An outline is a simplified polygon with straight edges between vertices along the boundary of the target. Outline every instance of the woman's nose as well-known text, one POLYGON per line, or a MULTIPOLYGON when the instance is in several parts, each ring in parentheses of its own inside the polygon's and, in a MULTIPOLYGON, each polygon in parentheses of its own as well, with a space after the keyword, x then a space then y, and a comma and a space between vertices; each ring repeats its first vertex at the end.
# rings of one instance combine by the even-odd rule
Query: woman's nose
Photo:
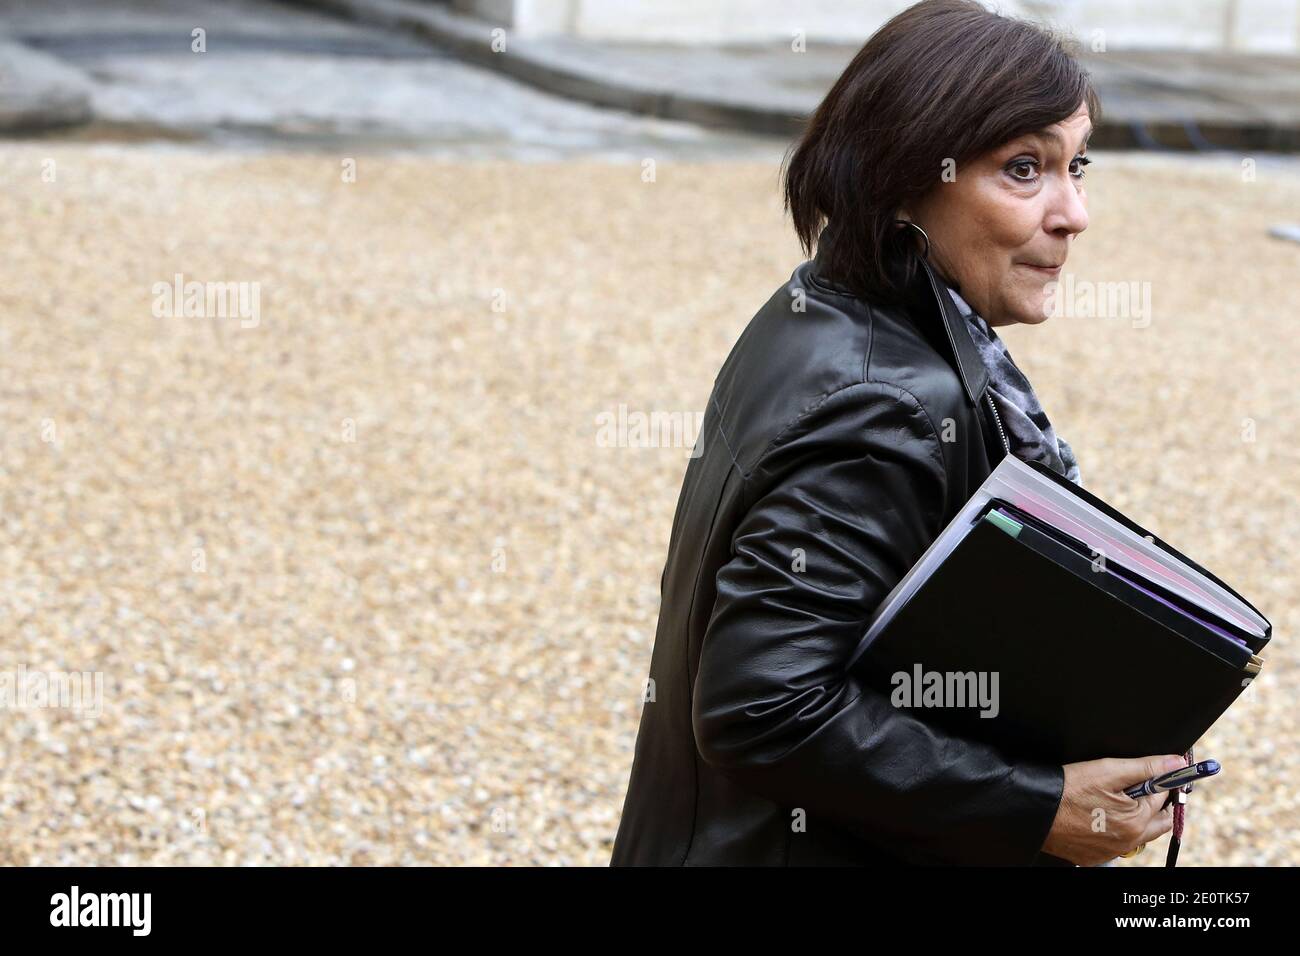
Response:
POLYGON ((1080 233, 1088 227, 1089 219, 1085 199, 1072 179, 1056 190, 1044 225, 1048 232, 1070 236, 1080 233))

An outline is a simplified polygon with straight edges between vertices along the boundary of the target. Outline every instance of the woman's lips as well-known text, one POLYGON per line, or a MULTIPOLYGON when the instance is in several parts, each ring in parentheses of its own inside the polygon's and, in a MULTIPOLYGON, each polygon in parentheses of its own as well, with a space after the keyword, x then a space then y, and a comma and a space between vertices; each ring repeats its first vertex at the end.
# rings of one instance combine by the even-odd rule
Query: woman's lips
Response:
POLYGON ((1054 276, 1058 275, 1063 267, 1063 265, 1049 266, 1044 266, 1027 263, 1019 263, 1023 266, 1032 270, 1041 275, 1048 276, 1054 276))

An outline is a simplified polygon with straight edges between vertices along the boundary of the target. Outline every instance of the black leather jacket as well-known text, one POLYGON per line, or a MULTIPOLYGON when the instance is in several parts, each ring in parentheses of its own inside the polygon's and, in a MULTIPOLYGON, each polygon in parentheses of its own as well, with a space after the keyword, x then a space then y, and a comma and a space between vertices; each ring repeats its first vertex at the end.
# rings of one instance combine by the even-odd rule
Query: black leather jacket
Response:
POLYGON ((824 277, 824 244, 815 259, 802 263, 748 324, 717 377, 676 510, 661 588, 661 608, 631 776, 611 865, 1002 864, 1062 863, 1040 852, 1062 795, 1062 767, 1013 761, 983 743, 955 738, 901 710, 845 669, 874 609, 962 506, 1009 448, 986 389, 989 378, 956 306, 928 264, 918 278, 915 306, 870 305, 824 277))

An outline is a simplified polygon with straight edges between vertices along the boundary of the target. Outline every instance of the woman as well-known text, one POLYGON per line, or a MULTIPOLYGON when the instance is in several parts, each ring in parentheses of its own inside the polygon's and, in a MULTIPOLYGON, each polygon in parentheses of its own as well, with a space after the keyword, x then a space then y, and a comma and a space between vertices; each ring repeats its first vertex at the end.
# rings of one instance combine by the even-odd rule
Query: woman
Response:
POLYGON ((817 109, 786 168, 785 199, 804 249, 816 252, 758 312, 726 361, 716 381, 674 518, 650 677, 613 864, 804 864, 808 863, 1101 864, 1170 830, 1163 795, 1132 801, 1122 789, 1183 763, 1176 754, 1055 766, 1015 760, 982 743, 953 737, 900 709, 845 668, 876 607, 1006 453, 1033 458, 1078 481, 1074 452, 1055 432, 992 327, 1045 321, 1047 293, 1088 220, 1083 182, 1087 143, 1098 105, 1087 75, 1055 39, 1031 24, 1002 17, 966 0, 926 0, 901 13, 870 38, 817 109))

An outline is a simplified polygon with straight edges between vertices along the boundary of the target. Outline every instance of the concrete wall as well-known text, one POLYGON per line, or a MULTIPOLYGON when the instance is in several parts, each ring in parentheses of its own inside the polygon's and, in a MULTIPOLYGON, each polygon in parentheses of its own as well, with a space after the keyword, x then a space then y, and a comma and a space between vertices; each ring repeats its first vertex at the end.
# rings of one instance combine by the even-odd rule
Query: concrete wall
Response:
MULTIPOLYGON (((451 0, 454 7, 511 28, 519 35, 568 34, 596 40, 695 43, 741 43, 788 39, 800 30, 808 39, 860 43, 890 16, 909 5, 911 0, 628 0, 451 0)), ((1300 54, 1300 0, 989 0, 989 4, 1009 14, 1042 18, 1064 27, 1084 41, 1103 39, 1108 49, 1156 48, 1227 49, 1300 54)))

